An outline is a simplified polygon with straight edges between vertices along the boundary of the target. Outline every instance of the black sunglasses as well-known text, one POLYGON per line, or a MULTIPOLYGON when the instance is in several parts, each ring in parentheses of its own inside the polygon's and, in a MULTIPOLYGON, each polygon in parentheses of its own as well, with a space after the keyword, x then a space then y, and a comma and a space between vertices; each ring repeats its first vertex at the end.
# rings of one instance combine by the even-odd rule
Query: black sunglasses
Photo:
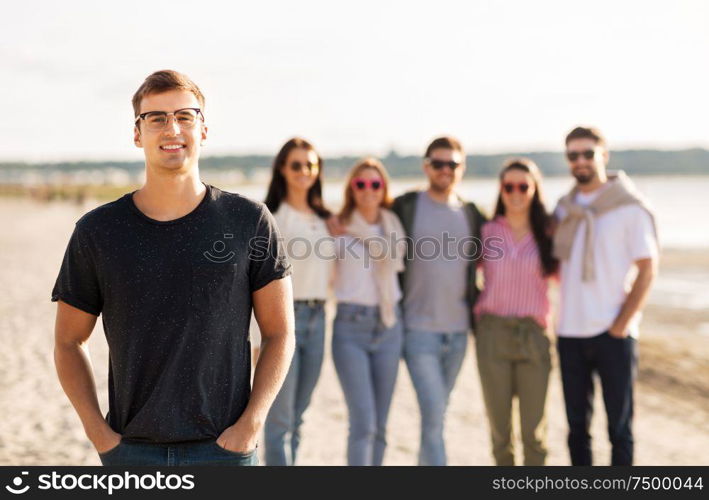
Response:
POLYGON ((595 150, 587 150, 580 152, 574 151, 570 151, 566 153, 566 155, 569 161, 575 161, 581 156, 588 160, 594 159, 595 154, 595 150))
POLYGON ((461 163, 453 160, 447 161, 431 159, 429 157, 428 161, 431 166, 434 170, 440 170, 447 166, 452 170, 454 170, 459 167, 461 163))
POLYGON ((502 186, 506 194, 512 194, 517 188, 521 194, 527 193, 529 189, 529 184, 523 182, 521 183, 515 183, 509 182, 507 183, 503 183, 502 186))

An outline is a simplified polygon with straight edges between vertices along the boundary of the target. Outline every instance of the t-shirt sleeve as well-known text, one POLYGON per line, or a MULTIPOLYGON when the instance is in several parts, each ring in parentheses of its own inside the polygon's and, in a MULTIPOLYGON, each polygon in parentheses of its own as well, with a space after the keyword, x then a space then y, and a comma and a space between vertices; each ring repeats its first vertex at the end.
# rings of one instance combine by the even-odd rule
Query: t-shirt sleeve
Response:
POLYGON ((263 204, 255 235, 249 243, 249 278, 251 293, 265 286, 274 280, 283 278, 291 274, 291 266, 287 258, 283 242, 273 216, 263 204))
POLYGON ((659 253, 655 231, 652 219, 649 213, 644 209, 638 206, 633 208, 629 213, 628 236, 627 241, 629 246, 628 251, 633 261, 646 258, 657 258, 659 253))
POLYGON ((91 249, 90 242, 81 227, 77 224, 70 239, 63 259, 60 271, 52 291, 51 300, 55 302, 59 300, 90 314, 98 316, 102 311, 103 300, 99 284, 94 256, 91 249))

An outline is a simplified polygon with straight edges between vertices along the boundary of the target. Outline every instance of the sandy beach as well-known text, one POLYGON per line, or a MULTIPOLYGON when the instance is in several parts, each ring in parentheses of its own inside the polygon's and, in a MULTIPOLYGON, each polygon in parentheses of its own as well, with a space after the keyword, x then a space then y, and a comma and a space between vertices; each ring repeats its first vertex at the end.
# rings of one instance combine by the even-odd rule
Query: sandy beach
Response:
MULTIPOLYGON (((93 205, 78 206, 67 203, 42 204, 24 199, 0 199, 0 248, 0 285, 4 293, 0 306, 0 412, 0 465, 99 465, 99 461, 56 377, 53 359, 53 331, 56 305, 48 300, 74 222, 93 205)), ((709 310, 683 308, 655 296, 645 312, 640 343, 640 366, 635 411, 636 464, 641 465, 682 465, 709 464, 709 310)), ((451 399, 446 431, 450 465, 491 465, 488 431, 474 355, 474 344, 471 340, 464 366, 451 399)), ((347 433, 347 411, 329 353, 328 338, 328 355, 310 408, 306 414, 299 464, 304 465, 344 465, 347 433)), ((408 372, 402 363, 389 421, 388 447, 385 459, 386 465, 412 465, 416 462, 419 428, 418 408, 408 372)), ((565 416, 558 371, 553 372, 548 405, 549 465, 568 465, 565 416)), ((660 275, 709 271, 709 252, 664 250, 660 275)), ((107 350, 100 320, 89 343, 102 407, 107 407, 107 350)), ((607 464, 610 451, 606 435, 604 413, 599 389, 593 426, 595 463, 607 464)))

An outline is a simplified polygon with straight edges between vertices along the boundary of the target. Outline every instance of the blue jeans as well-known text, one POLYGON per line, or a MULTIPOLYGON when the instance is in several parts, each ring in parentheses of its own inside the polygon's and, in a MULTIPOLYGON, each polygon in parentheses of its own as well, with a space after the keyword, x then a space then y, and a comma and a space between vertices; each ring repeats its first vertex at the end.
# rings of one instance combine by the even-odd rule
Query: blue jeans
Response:
POLYGON ((320 374, 324 352, 325 320, 324 303, 311 305, 297 300, 294 305, 295 319, 296 346, 292 362, 283 384, 269 412, 264 427, 265 461, 268 466, 275 465, 279 466, 292 465, 296 462, 297 451, 300 441, 300 428, 303 422, 303 414, 310 404, 312 394, 320 374))
POLYGON ((418 464, 428 466, 446 466, 446 455, 443 434, 445 414, 450 394, 462 366, 467 346, 467 332, 435 332, 407 329, 405 334, 404 353, 408 369, 416 392, 421 414, 421 439, 418 464))
POLYGON ((98 454, 103 466, 181 466, 204 465, 239 466, 251 466, 259 464, 256 450, 246 453, 238 453, 227 450, 218 445, 215 440, 198 441, 185 443, 163 444, 144 443, 122 440, 119 445, 105 453, 98 454))
POLYGON ((597 372, 600 378, 607 417, 608 433, 612 446, 611 465, 633 465, 634 442, 632 430, 633 406, 633 385, 637 369, 637 340, 631 337, 621 338, 612 337, 608 332, 604 333, 588 338, 559 337, 557 343, 569 431, 568 443, 572 465, 592 465, 590 425, 593 411, 593 398, 594 390, 593 373, 597 372))
POLYGON ((380 322, 379 307, 340 302, 337 308, 332 341, 333 360, 347 403, 349 415, 348 464, 357 466, 382 465, 386 442, 386 426, 403 346, 403 330, 401 322, 401 314, 397 312, 398 322, 388 329, 380 322))

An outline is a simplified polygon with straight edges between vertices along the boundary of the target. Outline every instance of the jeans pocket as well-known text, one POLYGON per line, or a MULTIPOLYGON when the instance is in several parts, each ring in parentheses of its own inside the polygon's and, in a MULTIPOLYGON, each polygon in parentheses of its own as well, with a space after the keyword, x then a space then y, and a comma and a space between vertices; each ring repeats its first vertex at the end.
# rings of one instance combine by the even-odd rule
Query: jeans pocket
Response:
POLYGON ((374 331, 377 325, 376 317, 363 311, 354 309, 341 309, 337 311, 333 325, 333 332, 336 328, 338 335, 358 336, 374 331))
POLYGON ((362 321, 363 317, 362 313, 354 310, 338 310, 334 320, 346 324, 356 324, 362 321))
POLYGON ((105 457, 110 455, 114 453, 123 445, 123 441, 121 439, 117 445, 107 451, 97 454, 101 457, 105 457))
POLYGON ((107 451, 102 453, 98 453, 99 458, 103 466, 115 465, 119 464, 112 462, 119 456, 119 452, 124 448, 125 444, 122 439, 119 444, 107 451))
POLYGON ((249 466, 253 466, 258 465, 258 461, 257 452, 258 446, 252 450, 245 452, 238 452, 226 449, 221 446, 214 440, 213 445, 217 450, 218 454, 228 459, 230 458, 233 460, 226 462, 232 465, 249 466))
POLYGON ((213 445, 221 451, 226 454, 237 457, 246 458, 252 457, 256 452, 257 448, 247 452, 240 452, 229 450, 225 448, 220 445, 214 440, 213 445))
POLYGON ((552 345, 551 340, 546 330, 542 329, 533 336, 533 338, 536 354, 536 359, 545 365, 550 365, 552 357, 552 345))
POLYGON ((603 332, 599 337, 606 340, 611 342, 612 343, 619 344, 627 342, 630 337, 626 335, 625 337, 618 337, 611 334, 609 330, 603 332))

